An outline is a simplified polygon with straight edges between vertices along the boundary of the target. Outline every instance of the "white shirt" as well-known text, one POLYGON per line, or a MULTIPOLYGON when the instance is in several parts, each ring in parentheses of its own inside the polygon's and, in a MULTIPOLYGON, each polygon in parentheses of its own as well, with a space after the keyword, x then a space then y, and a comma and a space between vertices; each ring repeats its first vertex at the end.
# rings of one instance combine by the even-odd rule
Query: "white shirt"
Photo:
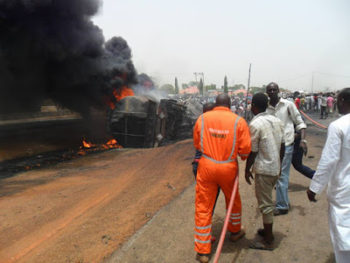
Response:
POLYGON ((266 110, 266 112, 274 116, 281 120, 284 125, 284 133, 285 145, 288 146, 293 144, 294 140, 294 125, 296 126, 296 130, 298 131, 304 128, 306 128, 306 125, 302 119, 300 114, 294 103, 289 101, 282 98, 281 97, 279 101, 274 108, 270 104, 266 110))
POLYGON ((280 172, 280 149, 281 145, 284 141, 284 130, 282 122, 277 118, 265 112, 260 113, 253 118, 249 125, 251 136, 252 147, 251 150, 258 153, 255 160, 253 168, 253 172, 256 174, 278 176, 280 172))
POLYGON ((344 116, 331 123, 328 129, 327 141, 323 149, 322 155, 315 174, 310 185, 310 190, 317 194, 321 193, 328 183, 328 188, 329 214, 330 230, 333 244, 341 251, 346 250, 350 250, 350 113, 344 116))

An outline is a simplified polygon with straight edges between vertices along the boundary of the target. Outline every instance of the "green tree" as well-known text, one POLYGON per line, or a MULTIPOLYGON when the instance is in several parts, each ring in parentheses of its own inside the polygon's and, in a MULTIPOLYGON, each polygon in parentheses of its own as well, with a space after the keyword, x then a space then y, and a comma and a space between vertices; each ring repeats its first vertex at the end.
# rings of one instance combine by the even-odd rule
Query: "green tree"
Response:
POLYGON ((190 86, 198 86, 199 84, 199 83, 195 81, 191 81, 187 84, 190 86))
POLYGON ((242 92, 240 92, 236 95, 240 98, 243 99, 244 97, 244 93, 242 92))
POLYGON ((175 77, 175 94, 179 94, 179 90, 177 77, 175 77))
POLYGON ((225 76, 224 81, 224 93, 228 94, 228 89, 227 76, 225 76))
POLYGON ((200 94, 203 95, 203 81, 201 78, 198 86, 198 87, 200 94))
POLYGON ((216 90, 216 85, 214 84, 209 84, 211 85, 206 85, 205 88, 207 91, 210 90, 216 90))
POLYGON ((256 93, 262 92, 264 93, 266 91, 265 88, 266 87, 250 87, 249 93, 255 94, 256 93))
POLYGON ((174 94, 175 92, 175 87, 174 89, 173 85, 169 84, 165 84, 161 86, 160 89, 161 90, 167 93, 168 94, 174 94))
POLYGON ((235 90, 245 89, 245 85, 241 84, 237 84, 233 86, 232 88, 233 92, 235 90))

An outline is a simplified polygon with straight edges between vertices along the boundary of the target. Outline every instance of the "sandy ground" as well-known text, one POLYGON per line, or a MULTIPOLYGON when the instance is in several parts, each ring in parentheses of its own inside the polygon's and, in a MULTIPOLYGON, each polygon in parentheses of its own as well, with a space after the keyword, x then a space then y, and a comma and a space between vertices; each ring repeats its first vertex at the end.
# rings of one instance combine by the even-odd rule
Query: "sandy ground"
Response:
MULTIPOLYGON (((139 149, 117 150, 91 155, 45 168, 21 173, 13 177, 0 180, 0 262, 133 262, 137 263, 166 262, 194 262, 195 253, 193 249, 194 205, 194 181, 190 164, 194 152, 191 139, 156 149, 139 149)), ((321 195, 317 204, 310 204, 305 193, 310 181, 291 168, 290 197, 292 208, 289 214, 275 218, 275 232, 277 247, 274 252, 258 251, 248 249, 249 241, 255 238, 255 232, 261 225, 261 217, 258 211, 253 187, 245 183, 241 172, 240 191, 243 202, 243 223, 247 231, 247 236, 235 245, 226 240, 219 262, 334 262, 327 223, 327 206, 325 194, 321 195)), ((325 132, 311 127, 308 132, 309 156, 304 163, 315 168, 319 159, 325 139, 325 132)), ((224 202, 221 193, 215 213, 213 223, 213 234, 219 237, 225 215, 224 202)), ((327 125, 328 120, 322 122, 327 125)))
MULTIPOLYGON (((298 262, 302 263, 313 262, 331 263, 335 261, 329 234, 327 218, 327 204, 325 192, 319 198, 317 204, 311 203, 307 200, 306 193, 310 180, 291 168, 289 195, 291 204, 291 211, 286 215, 275 217, 274 226, 275 241, 277 247, 273 252, 267 251, 253 250, 248 248, 251 241, 259 238, 256 234, 256 230, 262 226, 262 220, 257 205, 253 186, 249 186, 245 181, 241 161, 240 184, 240 190, 243 206, 243 224, 247 232, 246 237, 236 243, 232 243, 226 238, 219 262, 247 262, 298 262)), ((194 219, 194 198, 195 186, 193 183, 184 193, 158 213, 153 219, 107 260, 104 262, 113 263, 190 262, 196 262, 193 239, 194 219)), ((326 137, 326 131, 311 126, 308 130, 309 152, 308 157, 304 159, 304 164, 316 168, 326 137)), ((221 193, 213 220, 213 235, 219 238, 225 215, 225 209, 223 196, 221 193)), ((325 120, 318 120, 316 113, 313 118, 327 126, 332 118, 325 120)), ((215 253, 217 242, 212 249, 215 253)))
POLYGON ((142 149, 118 150, 92 155, 72 161, 59 164, 50 168, 26 172, 0 181, 0 262, 100 262, 114 251, 137 230, 151 219, 157 211, 180 193, 193 182, 190 164, 193 151, 191 141, 184 141, 179 143, 156 149, 142 149))

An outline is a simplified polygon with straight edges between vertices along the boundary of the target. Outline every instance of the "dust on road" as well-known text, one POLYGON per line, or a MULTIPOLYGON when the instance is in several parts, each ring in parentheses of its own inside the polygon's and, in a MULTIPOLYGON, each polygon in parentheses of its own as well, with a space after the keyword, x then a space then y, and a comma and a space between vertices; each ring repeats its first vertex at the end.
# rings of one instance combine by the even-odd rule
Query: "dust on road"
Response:
POLYGON ((183 141, 172 145, 155 149, 141 149, 117 150, 89 156, 45 169, 27 172, 0 181, 0 254, 1 262, 100 262, 114 251, 145 223, 150 220, 157 211, 180 193, 193 182, 190 164, 193 154, 192 141, 183 141))
MULTIPOLYGON (((261 215, 258 209, 254 190, 254 186, 250 186, 245 182, 243 172, 246 164, 240 161, 240 191, 243 209, 242 214, 242 221, 247 233, 245 238, 238 242, 233 244, 226 237, 219 263, 249 263, 288 262, 311 263, 317 262, 330 263, 335 262, 329 234, 327 216, 327 203, 325 193, 318 197, 319 202, 310 204, 305 193, 311 181, 292 168, 291 167, 289 194, 291 209, 287 215, 275 217, 274 222, 274 231, 277 248, 273 251, 249 250, 249 245, 252 240, 258 238, 256 234, 257 229, 262 227, 261 215)), ((143 228, 131 239, 112 255, 105 263, 150 263, 165 262, 169 263, 182 262, 196 262, 193 237, 194 225, 194 184, 178 198, 159 212, 156 217, 143 228)), ((308 157, 304 158, 304 163, 315 170, 326 138, 326 131, 313 127, 309 127, 307 133, 309 149, 308 157)), ((213 219, 213 235, 219 238, 225 215, 224 196, 220 195, 213 219)), ((215 244, 213 251, 217 248, 215 244)))
MULTIPOLYGON (((194 200, 194 182, 190 164, 194 153, 191 139, 156 149, 141 149, 117 150, 88 156, 43 169, 22 173, 10 178, 0 180, 0 262, 104 262, 142 263, 159 262, 194 262, 195 253, 193 248, 194 200)), ((220 262, 334 262, 327 223, 327 203, 324 193, 316 204, 309 203, 305 193, 310 181, 292 168, 290 178, 290 196, 292 208, 289 214, 275 218, 274 230, 278 247, 272 252, 248 250, 249 241, 255 238, 255 232, 261 225, 261 216, 257 208, 253 187, 246 184, 243 178, 241 162, 240 190, 243 204, 243 223, 247 231, 246 238, 234 245, 226 240, 220 262)), ((313 127, 308 129, 309 157, 304 160, 309 167, 316 168, 325 140, 326 132, 313 127)), ((221 194, 213 219, 213 234, 219 237, 225 214, 224 202, 221 194)))

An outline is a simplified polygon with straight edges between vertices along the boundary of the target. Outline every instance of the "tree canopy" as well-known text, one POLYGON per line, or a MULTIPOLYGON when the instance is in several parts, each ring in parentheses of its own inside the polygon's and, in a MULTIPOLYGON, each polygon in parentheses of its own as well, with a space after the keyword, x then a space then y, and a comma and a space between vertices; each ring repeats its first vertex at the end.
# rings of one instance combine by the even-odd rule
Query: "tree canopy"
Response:
POLYGON ((173 85, 169 84, 165 84, 161 86, 160 89, 161 90, 167 93, 168 94, 175 94, 175 89, 173 85))

